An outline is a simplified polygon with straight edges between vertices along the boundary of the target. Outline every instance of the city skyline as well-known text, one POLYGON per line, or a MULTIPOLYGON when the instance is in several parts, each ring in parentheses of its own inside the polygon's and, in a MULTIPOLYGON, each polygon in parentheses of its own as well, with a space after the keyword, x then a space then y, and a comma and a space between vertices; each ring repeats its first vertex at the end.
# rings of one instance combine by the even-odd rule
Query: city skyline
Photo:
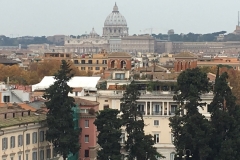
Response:
POLYGON ((125 0, 117 1, 108 0, 102 1, 97 1, 91 0, 83 2, 77 1, 58 1, 54 0, 50 1, 37 1, 27 0, 23 1, 9 0, 0 2, 4 6, 0 12, 0 21, 2 22, 0 26, 0 35, 4 35, 12 37, 27 36, 46 36, 62 34, 65 35, 79 35, 90 32, 93 27, 99 35, 102 35, 102 29, 106 18, 112 11, 115 2, 117 3, 120 12, 126 19, 129 29, 129 34, 151 33, 151 27, 152 29, 152 33, 166 33, 170 29, 174 29, 175 33, 187 33, 191 32, 196 33, 208 33, 226 30, 228 34, 234 31, 237 24, 237 15, 240 3, 233 0, 227 2, 222 0, 218 1, 214 0, 210 2, 206 0, 199 1, 199 2, 187 0, 180 1, 152 0, 147 2, 134 0, 130 1, 125 0))

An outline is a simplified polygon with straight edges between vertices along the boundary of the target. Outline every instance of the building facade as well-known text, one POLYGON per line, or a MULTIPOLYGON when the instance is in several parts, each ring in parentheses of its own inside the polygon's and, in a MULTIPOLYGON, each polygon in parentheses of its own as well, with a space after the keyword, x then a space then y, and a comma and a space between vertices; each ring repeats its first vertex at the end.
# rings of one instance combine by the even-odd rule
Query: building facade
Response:
POLYGON ((75 102, 78 106, 80 110, 80 114, 79 125, 81 128, 82 129, 80 137, 80 142, 81 146, 79 154, 79 159, 91 160, 95 160, 97 157, 97 152, 99 148, 99 146, 97 143, 97 130, 95 124, 94 126, 94 122, 96 118, 95 111, 96 113, 99 109, 99 103, 97 102, 87 100, 79 98, 75 98, 75 102))
MULTIPOLYGON (((145 125, 145 134, 150 134, 154 137, 155 145, 154 145, 159 153, 166 157, 165 160, 174 160, 175 152, 175 148, 172 142, 173 141, 173 137, 171 133, 171 129, 169 126, 169 118, 175 114, 176 109, 180 104, 173 100, 174 91, 173 91, 176 80, 159 80, 159 85, 157 85, 155 89, 151 91, 147 91, 148 82, 144 81, 135 81, 139 86, 139 90, 141 94, 140 98, 137 100, 138 110, 142 112, 145 125)), ((98 95, 99 109, 102 110, 107 108, 118 109, 120 110, 121 99, 123 95, 124 91, 124 87, 132 82, 131 81, 125 80, 119 80, 115 79, 113 80, 108 80, 106 90, 99 90, 98 95)), ((211 101, 213 97, 213 93, 209 93, 202 96, 203 102, 207 102, 203 109, 198 109, 204 116, 209 117, 210 115, 207 110, 208 105, 211 101)), ((122 129, 122 144, 127 139, 127 133, 122 129)), ((126 154, 124 151, 121 153, 126 154)))
POLYGON ((12 104, 1 104, 0 109, 0 137, 2 145, 0 145, 0 158, 3 160, 16 160, 14 159, 23 160, 42 160, 51 159, 58 156, 53 152, 53 146, 45 139, 45 135, 47 128, 45 124, 46 115, 35 111, 37 110, 25 104, 18 105, 17 103, 12 104))

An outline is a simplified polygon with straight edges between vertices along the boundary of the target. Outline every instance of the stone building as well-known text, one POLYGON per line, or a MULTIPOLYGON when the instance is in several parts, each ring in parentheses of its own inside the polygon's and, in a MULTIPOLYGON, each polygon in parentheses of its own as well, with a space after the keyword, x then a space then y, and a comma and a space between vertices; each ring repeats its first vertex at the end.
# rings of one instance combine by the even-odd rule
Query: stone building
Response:
POLYGON ((135 53, 139 52, 144 53, 154 53, 155 51, 155 39, 152 37, 148 35, 140 35, 138 36, 130 36, 124 37, 122 38, 122 42, 121 46, 122 48, 122 52, 131 52, 135 53))
POLYGON ((197 56, 191 53, 186 53, 187 52, 183 53, 180 53, 175 55, 174 58, 175 56, 174 67, 174 71, 176 72, 180 72, 185 70, 188 69, 196 68, 197 66, 197 56))
POLYGON ((109 49, 109 44, 108 40, 104 38, 99 36, 96 32, 95 33, 94 27, 90 33, 90 34, 82 36, 78 38, 67 37, 66 36, 64 45, 65 47, 65 52, 85 53, 97 53, 101 51, 103 49, 108 51, 109 49))
POLYGON ((119 69, 123 69, 130 70, 131 68, 131 55, 127 54, 129 53, 122 52, 118 53, 119 52, 115 52, 108 55, 108 70, 115 69, 115 70, 119 69))

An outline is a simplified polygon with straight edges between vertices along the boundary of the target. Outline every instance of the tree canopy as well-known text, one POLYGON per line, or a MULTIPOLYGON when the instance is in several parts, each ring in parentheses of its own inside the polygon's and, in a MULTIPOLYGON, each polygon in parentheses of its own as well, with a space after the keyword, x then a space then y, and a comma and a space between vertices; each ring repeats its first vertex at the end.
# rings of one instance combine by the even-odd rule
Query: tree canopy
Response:
POLYGON ((142 112, 138 111, 137 103, 137 99, 139 99, 140 93, 138 90, 138 87, 134 81, 132 81, 130 85, 127 86, 124 94, 122 99, 121 100, 121 110, 122 114, 121 116, 123 124, 127 133, 127 140, 125 144, 125 149, 128 153, 128 159, 130 160, 134 160, 135 158, 138 160, 147 160, 145 159, 157 160, 157 157, 162 158, 163 158, 163 156, 157 152, 156 148, 152 145, 154 145, 153 137, 150 135, 145 135, 144 130, 144 126, 145 126, 143 118, 142 112))
POLYGON ((176 148, 177 155, 184 156, 184 151, 189 151, 185 154, 189 156, 191 155, 193 160, 202 160, 207 158, 211 151, 211 149, 208 144, 210 140, 211 128, 209 123, 205 116, 199 113, 199 108, 206 104, 201 102, 201 95, 209 91, 210 87, 206 73, 201 72, 199 68, 183 71, 179 76, 177 80, 177 85, 175 95, 173 99, 180 103, 180 107, 176 111, 176 115, 170 118, 170 124, 174 138, 173 142, 176 148))
POLYGON ((75 128, 73 118, 73 107, 75 107, 74 98, 67 95, 72 92, 72 88, 68 86, 67 82, 73 77, 72 70, 67 62, 63 60, 60 68, 55 75, 55 80, 54 84, 49 87, 46 91, 43 97, 48 101, 45 104, 48 110, 47 117, 47 121, 48 129, 46 133, 46 140, 52 143, 56 152, 57 153, 63 156, 65 160, 67 157, 69 153, 77 153, 79 150, 79 130, 75 128))
POLYGON ((112 109, 106 109, 101 111, 97 114, 97 115, 96 119, 94 123, 96 126, 99 133, 98 135, 98 139, 97 143, 101 146, 101 150, 98 151, 98 159, 102 159, 121 160, 121 151, 120 153, 121 147, 120 142, 120 138, 122 134, 121 129, 121 119, 117 117, 120 112, 118 111, 120 110, 112 109))
MULTIPOLYGON (((0 81, 4 81, 6 82, 8 76, 10 80, 10 84, 14 84, 31 85, 35 84, 40 82, 44 76, 52 76, 60 69, 61 61, 53 60, 50 61, 36 62, 32 62, 27 70, 24 70, 24 69, 17 65, 10 66, 6 65, 0 64, 0 73, 4 73, 5 74, 0 74, 0 81)), ((74 73, 75 76, 90 76, 93 74, 81 71, 70 62, 69 63, 72 70, 71 72, 74 73)))

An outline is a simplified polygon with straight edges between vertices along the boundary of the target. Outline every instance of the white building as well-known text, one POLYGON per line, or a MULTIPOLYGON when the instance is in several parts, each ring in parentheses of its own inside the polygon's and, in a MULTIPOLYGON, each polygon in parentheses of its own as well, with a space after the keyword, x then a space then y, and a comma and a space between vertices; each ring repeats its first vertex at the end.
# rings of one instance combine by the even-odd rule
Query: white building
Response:
MULTIPOLYGON (((157 86, 157 91, 150 91, 152 92, 146 90, 147 84, 150 82, 142 80, 136 82, 139 83, 139 90, 141 94, 140 98, 137 100, 138 104, 138 110, 142 111, 145 125, 145 133, 153 135, 157 151, 167 158, 164 158, 167 160, 174 160, 175 148, 172 142, 173 138, 171 133, 171 129, 169 126, 169 118, 174 115, 176 108, 180 105, 172 99, 174 94, 172 88, 176 82, 176 80, 161 80, 159 81, 162 86, 157 86)), ((99 90, 97 100, 100 104, 99 105, 99 111, 107 108, 118 109, 120 110, 120 104, 121 104, 120 100, 123 96, 124 90, 122 86, 132 83, 127 80, 107 80, 107 90, 99 90), (115 85, 117 87, 110 87, 115 85), (111 88, 118 88, 116 89, 109 89, 111 88)), ((202 96, 203 102, 206 102, 206 106, 203 107, 203 109, 199 108, 199 112, 208 117, 210 116, 207 110, 208 105, 212 100, 214 94, 210 93, 202 96)), ((126 139, 126 134, 123 130, 122 136, 126 139)))

